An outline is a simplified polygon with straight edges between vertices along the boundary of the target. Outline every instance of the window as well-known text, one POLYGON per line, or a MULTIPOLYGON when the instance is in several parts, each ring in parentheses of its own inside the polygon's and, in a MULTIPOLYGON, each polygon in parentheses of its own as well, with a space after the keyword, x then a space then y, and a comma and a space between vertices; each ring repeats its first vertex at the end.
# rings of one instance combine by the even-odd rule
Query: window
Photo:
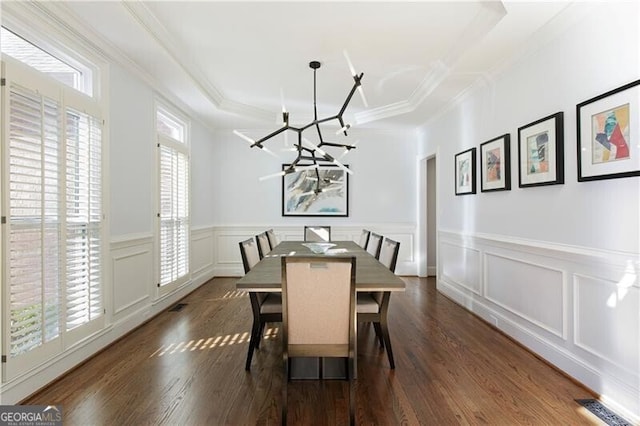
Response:
POLYGON ((159 204, 159 284, 162 293, 175 288, 185 282, 189 277, 190 208, 189 179, 189 151, 187 141, 187 123, 161 106, 157 107, 156 122, 158 136, 159 204))
POLYGON ((0 40, 1 52, 51 77, 64 84, 88 95, 92 97, 93 91, 93 74, 90 68, 79 63, 70 66, 70 62, 77 62, 70 59, 62 60, 32 44, 4 27, 0 27, 0 40))
POLYGON ((9 380, 41 364, 104 326, 102 254, 103 250, 102 131, 103 123, 96 100, 75 96, 69 87, 24 64, 7 59, 3 63, 5 118, 7 125, 2 141, 3 164, 2 179, 7 190, 3 192, 5 223, 2 234, 6 249, 4 253, 6 270, 3 282, 3 313, 8 333, 3 336, 6 359, 5 379, 9 380))

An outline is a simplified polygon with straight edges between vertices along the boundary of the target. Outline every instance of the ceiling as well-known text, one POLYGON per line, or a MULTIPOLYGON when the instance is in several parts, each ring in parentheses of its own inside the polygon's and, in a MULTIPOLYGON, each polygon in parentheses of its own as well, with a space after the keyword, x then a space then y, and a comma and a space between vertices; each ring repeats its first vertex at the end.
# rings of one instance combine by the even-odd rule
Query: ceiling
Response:
POLYGON ((357 93, 344 114, 345 121, 361 127, 416 127, 445 110, 474 85, 489 81, 496 72, 532 49, 540 37, 566 20, 568 2, 477 1, 369 2, 275 2, 153 1, 149 2, 74 1, 47 5, 65 16, 65 22, 103 46, 103 50, 143 76, 170 99, 175 99, 212 128, 240 129, 250 134, 279 126, 283 104, 289 112, 291 124, 307 124, 313 117, 313 73, 308 63, 315 59, 323 64, 317 72, 317 105, 320 118, 337 114, 354 83, 346 56, 350 58, 356 72, 364 73, 362 84, 368 107, 357 93))

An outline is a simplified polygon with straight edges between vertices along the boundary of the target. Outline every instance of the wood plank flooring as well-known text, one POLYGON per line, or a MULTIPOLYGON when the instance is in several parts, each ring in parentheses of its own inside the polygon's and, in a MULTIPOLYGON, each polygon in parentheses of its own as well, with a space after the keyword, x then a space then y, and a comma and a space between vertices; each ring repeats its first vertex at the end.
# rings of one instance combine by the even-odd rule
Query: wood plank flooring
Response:
MULTIPOLYGON (((255 354, 250 373, 244 370, 251 320, 249 296, 235 290, 235 278, 215 278, 181 301, 188 304, 179 312, 164 312, 27 400, 23 404, 62 404, 65 425, 279 425, 282 375, 281 342, 276 323, 255 354)), ((602 424, 597 418, 573 401, 577 398, 589 398, 593 395, 476 317, 436 291, 434 280, 406 276, 407 291, 392 295, 389 313, 389 323, 396 364, 396 370, 390 370, 385 352, 377 344, 372 326, 359 324, 358 347, 357 420, 360 425, 577 425, 602 424)), ((296 381, 289 384, 289 425, 340 425, 348 423, 347 389, 345 381, 296 381)))

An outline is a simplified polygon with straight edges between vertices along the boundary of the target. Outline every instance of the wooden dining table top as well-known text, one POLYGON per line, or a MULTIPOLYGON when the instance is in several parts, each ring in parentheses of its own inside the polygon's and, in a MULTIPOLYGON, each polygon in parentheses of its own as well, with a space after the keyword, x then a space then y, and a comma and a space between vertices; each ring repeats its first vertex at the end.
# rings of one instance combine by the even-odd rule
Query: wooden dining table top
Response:
POLYGON ((279 244, 253 267, 249 272, 236 283, 236 289, 245 291, 266 292, 277 292, 281 291, 282 274, 281 269, 281 256, 356 256, 356 291, 360 292, 367 291, 385 292, 390 291, 405 291, 405 282, 397 276, 370 254, 353 241, 331 241, 336 245, 329 250, 328 254, 316 254, 303 245, 304 241, 284 241, 279 244))

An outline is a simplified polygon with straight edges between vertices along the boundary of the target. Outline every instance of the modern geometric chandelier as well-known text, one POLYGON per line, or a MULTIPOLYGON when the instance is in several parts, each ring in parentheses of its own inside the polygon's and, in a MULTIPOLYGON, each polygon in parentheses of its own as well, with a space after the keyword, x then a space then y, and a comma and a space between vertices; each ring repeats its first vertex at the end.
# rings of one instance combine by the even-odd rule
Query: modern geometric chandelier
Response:
POLYGON ((283 108, 283 126, 277 130, 257 140, 251 138, 234 129, 235 134, 251 143, 250 147, 256 147, 279 158, 276 154, 265 147, 264 143, 270 139, 284 132, 291 131, 297 133, 297 139, 290 151, 298 152, 296 158, 281 172, 262 177, 261 180, 282 176, 303 170, 315 170, 316 182, 314 193, 317 195, 323 191, 323 187, 331 183, 325 182, 320 178, 319 165, 335 165, 350 174, 354 173, 338 160, 351 150, 356 148, 355 144, 347 144, 326 140, 320 125, 333 121, 337 121, 340 127, 336 134, 342 133, 347 137, 347 130, 351 128, 351 124, 344 124, 343 115, 355 92, 358 90, 366 107, 367 103, 362 91, 361 82, 364 73, 357 74, 354 69, 346 52, 344 52, 354 80, 354 84, 337 114, 323 118, 318 118, 316 87, 316 72, 321 66, 320 61, 310 61, 309 66, 313 71, 313 104, 314 116, 312 121, 300 127, 289 125, 289 113, 283 108), (315 144, 308 139, 304 137, 303 133, 308 130, 312 130, 316 130, 319 143, 315 144), (340 156, 336 157, 328 153, 327 149, 344 149, 340 156))

